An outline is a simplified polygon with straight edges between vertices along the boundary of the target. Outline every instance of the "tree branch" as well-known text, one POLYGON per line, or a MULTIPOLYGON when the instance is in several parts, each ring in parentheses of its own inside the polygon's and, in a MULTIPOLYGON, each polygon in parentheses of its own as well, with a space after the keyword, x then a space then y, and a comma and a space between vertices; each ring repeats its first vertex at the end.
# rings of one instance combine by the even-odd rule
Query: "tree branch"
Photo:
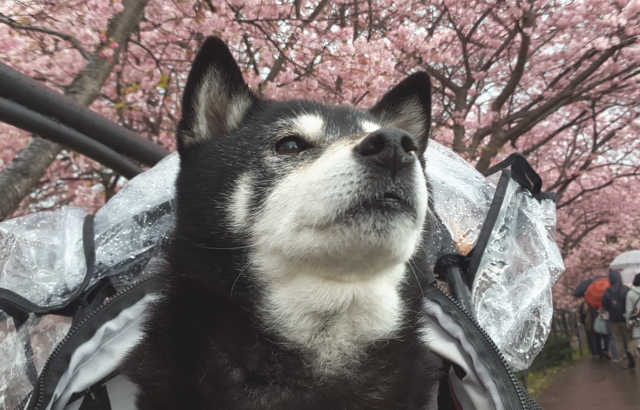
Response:
POLYGON ((524 31, 527 29, 532 27, 534 18, 533 14, 531 10, 523 11, 522 26, 519 30, 520 32, 521 42, 515 67, 507 83, 501 92, 491 105, 491 110, 498 114, 507 100, 512 95, 523 76, 526 63, 529 57, 528 53, 531 40, 529 35, 524 31))
POLYGON ((587 110, 583 110, 578 116, 568 123, 560 127, 553 132, 542 140, 535 144, 531 147, 523 151, 522 155, 527 156, 541 147, 545 145, 558 135, 567 129, 575 125, 580 122, 584 121, 587 119, 582 119, 587 112, 587 110))
POLYGON ((530 104, 510 116, 499 121, 496 125, 501 128, 506 124, 512 121, 515 116, 523 118, 515 126, 506 131, 502 132, 498 135, 494 133, 494 126, 486 127, 477 130, 473 137, 470 152, 475 152, 484 138, 488 135, 493 134, 486 149, 481 152, 481 157, 476 166, 479 171, 486 170, 501 147, 509 141, 515 140, 562 107, 581 99, 586 92, 592 89, 593 84, 578 90, 577 88, 599 69, 615 52, 636 42, 635 37, 626 39, 619 44, 604 51, 585 70, 581 72, 560 92, 536 109, 530 109, 530 104))
POLYGON ((29 31, 38 32, 55 36, 67 41, 71 43, 74 48, 87 60, 90 60, 92 57, 90 53, 83 47, 79 40, 74 37, 70 35, 46 28, 28 25, 23 25, 16 22, 14 20, 7 16, 0 14, 0 23, 3 23, 16 30, 22 30, 29 31))
MULTIPOLYGON (((583 231, 575 238, 571 238, 571 235, 567 235, 560 229, 558 229, 558 233, 562 234, 564 237, 562 248, 562 256, 566 257, 571 250, 578 246, 582 239, 583 239, 591 232, 597 228, 609 222, 608 220, 601 220, 589 226, 588 222, 584 224, 587 225, 583 231)), ((571 234, 576 233, 577 228, 571 233, 571 234)))

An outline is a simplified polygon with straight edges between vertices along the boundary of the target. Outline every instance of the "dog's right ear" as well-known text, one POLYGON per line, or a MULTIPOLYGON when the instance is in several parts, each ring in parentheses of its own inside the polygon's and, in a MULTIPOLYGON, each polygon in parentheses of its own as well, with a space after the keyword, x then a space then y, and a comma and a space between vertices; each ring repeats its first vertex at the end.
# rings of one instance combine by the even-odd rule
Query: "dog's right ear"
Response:
POLYGON ((239 67, 225 43, 217 37, 210 37, 205 40, 192 65, 184 92, 182 104, 182 118, 178 127, 178 150, 182 155, 199 143, 212 138, 221 138, 238 126, 257 98, 250 90, 244 80, 239 67))
POLYGON ((429 140, 431 120, 431 83, 429 75, 425 72, 416 72, 406 78, 386 93, 378 103, 370 109, 371 113, 379 119, 380 124, 384 127, 394 126, 410 133, 416 140, 419 149, 420 159, 426 148, 429 140))

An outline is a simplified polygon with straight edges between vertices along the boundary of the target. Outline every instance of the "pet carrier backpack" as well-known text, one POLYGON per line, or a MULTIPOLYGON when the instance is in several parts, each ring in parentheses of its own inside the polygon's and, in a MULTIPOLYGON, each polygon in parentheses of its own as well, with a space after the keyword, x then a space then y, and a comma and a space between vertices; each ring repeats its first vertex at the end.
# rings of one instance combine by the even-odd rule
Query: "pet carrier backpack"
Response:
MULTIPOLYGON (((119 373, 119 363, 139 339, 146 311, 162 286, 159 271, 164 266, 163 242, 169 239, 174 220, 174 182, 179 166, 178 156, 174 153, 146 172, 134 178, 95 215, 88 215, 81 209, 66 206, 57 211, 32 214, 0 223, 0 406, 7 409, 52 410, 75 409, 134 409, 135 386, 119 373)), ((539 409, 512 372, 527 368, 542 348, 549 332, 552 314, 551 287, 564 269, 555 240, 555 205, 552 195, 541 193, 541 180, 521 155, 515 154, 482 175, 447 148, 432 141, 425 155, 435 214, 430 236, 425 240, 420 269, 430 283, 424 290, 423 319, 431 327, 425 343, 444 360, 447 376, 439 388, 439 403, 443 408, 476 409, 539 409)))

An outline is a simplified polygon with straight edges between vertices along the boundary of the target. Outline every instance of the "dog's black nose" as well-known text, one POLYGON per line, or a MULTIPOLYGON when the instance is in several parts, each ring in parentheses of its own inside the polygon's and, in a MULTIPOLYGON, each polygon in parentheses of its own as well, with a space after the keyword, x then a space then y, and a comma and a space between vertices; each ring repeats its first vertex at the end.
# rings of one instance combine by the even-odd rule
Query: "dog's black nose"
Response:
POLYGON ((371 160, 377 165, 384 167, 391 171, 393 178, 399 170, 412 164, 417 158, 415 154, 418 149, 414 140, 408 132, 397 128, 390 127, 378 129, 370 134, 359 143, 356 150, 359 154, 371 160))

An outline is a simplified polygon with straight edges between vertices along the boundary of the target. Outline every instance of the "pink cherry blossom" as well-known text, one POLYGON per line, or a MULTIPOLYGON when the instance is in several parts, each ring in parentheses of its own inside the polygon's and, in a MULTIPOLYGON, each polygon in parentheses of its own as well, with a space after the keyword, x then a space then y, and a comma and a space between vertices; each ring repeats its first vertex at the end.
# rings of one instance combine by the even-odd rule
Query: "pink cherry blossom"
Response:
MULTIPOLYGON (((29 29, 36 27, 73 36, 85 51, 101 50, 103 58, 112 58, 115 47, 124 51, 91 109, 170 149, 176 149, 173 134, 180 115, 180 99, 191 60, 205 36, 216 35, 227 41, 255 92, 270 98, 308 98, 366 108, 372 105, 391 86, 418 69, 430 72, 433 82, 433 138, 449 146, 481 170, 517 151, 523 152, 545 180, 544 188, 558 193, 558 243, 569 268, 555 290, 558 303, 572 303, 565 295, 583 278, 603 272, 617 252, 640 247, 639 167, 640 91, 639 0, 620 1, 584 0, 579 2, 531 1, 396 0, 319 2, 240 0, 223 2, 150 0, 137 33, 125 44, 116 44, 105 36, 109 19, 124 9, 121 0, 68 0, 52 2, 0 2, 0 60, 60 92, 87 63, 77 46, 57 35, 29 29)), ((15 216, 69 204, 95 210, 123 183, 100 165, 77 154, 64 151, 51 167, 41 186, 25 199, 15 216), (96 184, 109 187, 95 190, 96 184)), ((6 166, 31 137, 23 132, 0 124, 0 169, 6 166)))

